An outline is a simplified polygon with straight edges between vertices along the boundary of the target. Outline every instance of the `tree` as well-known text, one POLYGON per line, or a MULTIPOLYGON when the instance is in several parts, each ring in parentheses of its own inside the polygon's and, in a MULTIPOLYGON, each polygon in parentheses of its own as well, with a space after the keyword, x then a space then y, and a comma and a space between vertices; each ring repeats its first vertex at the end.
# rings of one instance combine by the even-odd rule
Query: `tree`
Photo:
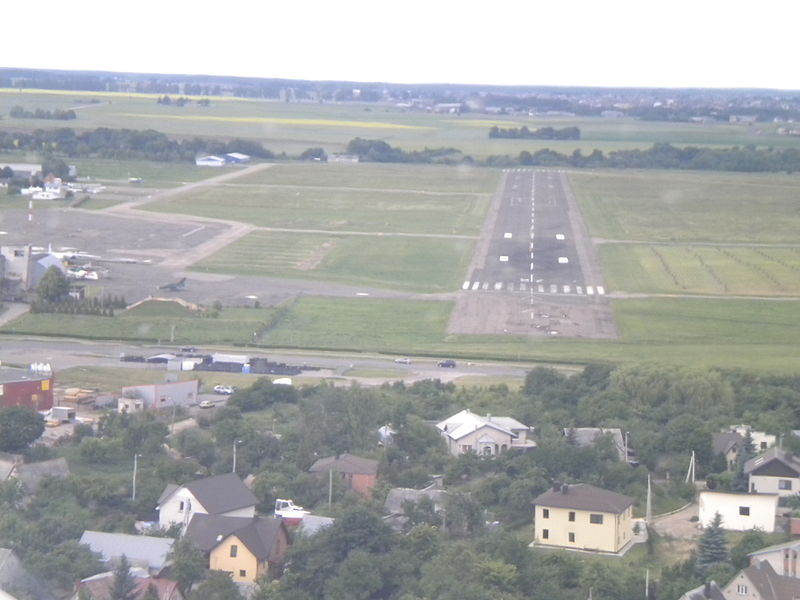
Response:
POLYGON ((191 588, 193 584, 201 578, 206 568, 207 562, 202 552, 195 547, 187 538, 182 538, 174 544, 170 556, 173 562, 173 573, 178 586, 185 595, 191 588))
POLYGON ((68 296, 70 285, 66 276, 57 266, 50 266, 40 280, 37 290, 40 300, 48 302, 59 302, 68 296))
POLYGON ((110 591, 109 600, 134 600, 136 596, 136 582, 130 571, 130 565, 124 553, 120 560, 119 565, 115 568, 112 587, 110 591))
POLYGON ((34 408, 22 406, 13 406, 0 409, 0 451, 16 451, 21 450, 40 437, 45 430, 44 419, 34 408))
POLYGON ((191 594, 191 600, 243 600, 236 585, 229 574, 221 571, 211 571, 208 577, 198 589, 191 594))
POLYGON ((719 563, 725 563, 728 559, 728 541, 724 530, 722 527, 722 516, 717 512, 712 521, 707 527, 698 542, 697 555, 695 565, 696 571, 700 574, 705 574, 713 566, 719 563))

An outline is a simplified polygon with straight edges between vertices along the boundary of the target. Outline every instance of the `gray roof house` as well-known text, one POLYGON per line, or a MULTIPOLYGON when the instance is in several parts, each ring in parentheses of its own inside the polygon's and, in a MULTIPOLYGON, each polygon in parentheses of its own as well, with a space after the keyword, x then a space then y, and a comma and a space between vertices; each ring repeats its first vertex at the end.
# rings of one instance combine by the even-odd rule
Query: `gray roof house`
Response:
POLYGON ((636 464, 638 463, 620 428, 578 427, 580 428, 565 428, 563 432, 565 436, 571 437, 575 445, 579 447, 590 447, 595 445, 599 441, 606 437, 610 437, 619 457, 620 461, 636 464))
POLYGON ((159 527, 168 528, 174 524, 187 525, 195 514, 207 514, 240 517, 255 517, 255 506, 258 500, 235 473, 229 473, 188 482, 182 486, 168 484, 158 501, 159 527))
POLYGON ((757 561, 738 573, 727 585, 723 590, 725 598, 745 597, 749 599, 760 600, 791 600, 800 597, 800 578, 777 574, 770 563, 766 561, 757 561))
POLYGON ((31 597, 37 598, 37 600, 55 600, 55 597, 43 583, 29 573, 22 565, 13 550, 6 548, 0 548, 0 591, 5 591, 12 590, 26 593, 31 597))
POLYGON ((687 592, 678 599, 680 600, 726 600, 722 590, 716 582, 713 580, 702 585, 687 592))
POLYGON ((19 479, 26 493, 31 494, 35 494, 45 479, 50 477, 64 479, 70 476, 70 470, 67 462, 64 457, 60 457, 54 459, 31 463, 18 464, 13 474, 19 479))
POLYGON ((124 554, 132 566, 142 567, 148 570, 151 575, 158 575, 167 566, 169 554, 175 541, 172 538, 125 534, 86 530, 80 539, 80 543, 88 545, 91 550, 101 555, 101 559, 107 567, 112 568, 116 567, 120 558, 124 554))

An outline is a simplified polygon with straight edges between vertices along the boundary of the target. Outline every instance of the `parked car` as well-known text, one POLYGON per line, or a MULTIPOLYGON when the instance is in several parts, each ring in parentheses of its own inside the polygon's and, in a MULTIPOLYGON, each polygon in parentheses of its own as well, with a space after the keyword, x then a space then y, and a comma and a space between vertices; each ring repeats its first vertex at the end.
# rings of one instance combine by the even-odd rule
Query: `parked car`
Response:
POLYGON ((213 408, 215 405, 214 401, 208 400, 202 400, 198 405, 199 408, 204 409, 209 408, 213 408))
POLYGON ((235 387, 231 386, 221 385, 215 385, 214 390, 215 393, 223 395, 232 395, 235 391, 235 387))
POLYGON ((457 366, 455 361, 451 359, 444 359, 446 360, 439 361, 437 364, 439 367, 448 368, 454 368, 457 366))
POLYGON ((405 365, 411 364, 411 360, 408 358, 396 358, 393 362, 400 364, 407 364, 405 365))

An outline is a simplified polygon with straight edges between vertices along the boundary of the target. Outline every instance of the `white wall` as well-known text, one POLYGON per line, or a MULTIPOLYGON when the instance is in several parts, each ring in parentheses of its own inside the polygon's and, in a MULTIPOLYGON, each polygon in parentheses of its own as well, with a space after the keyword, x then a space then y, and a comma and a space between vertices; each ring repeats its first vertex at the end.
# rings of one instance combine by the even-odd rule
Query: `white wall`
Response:
POLYGON ((184 488, 180 488, 173 493, 159 508, 159 526, 163 528, 167 528, 174 524, 178 524, 187 525, 194 513, 208 514, 206 510, 188 490, 184 488))
POLYGON ((699 503, 699 522, 703 527, 707 526, 713 521, 715 513, 719 512, 722 518, 722 525, 724 529, 745 531, 755 528, 768 532, 773 532, 775 528, 775 518, 778 499, 778 495, 768 494, 741 494, 722 492, 709 492, 700 492, 699 503), (749 508, 749 515, 740 514, 740 507, 749 508))
POLYGON ((761 493, 776 494, 782 497, 797 495, 800 490, 800 478, 782 477, 776 476, 754 475, 749 475, 749 488, 751 492, 761 493), (779 489, 779 481, 790 481, 791 489, 779 489))

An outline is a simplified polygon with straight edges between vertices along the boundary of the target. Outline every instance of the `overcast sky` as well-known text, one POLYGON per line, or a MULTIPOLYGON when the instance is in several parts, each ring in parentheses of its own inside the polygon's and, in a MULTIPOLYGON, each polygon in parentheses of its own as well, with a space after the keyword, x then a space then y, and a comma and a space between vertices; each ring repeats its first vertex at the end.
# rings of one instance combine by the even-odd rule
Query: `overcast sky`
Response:
POLYGON ((796 0, 725 1, 719 0, 448 0, 214 0, 38 0, 32 3, 15 1, 3 6, 0 39, 0 66, 13 67, 254 76, 298 79, 532 85, 800 88, 795 29, 800 21, 800 3, 796 0))

